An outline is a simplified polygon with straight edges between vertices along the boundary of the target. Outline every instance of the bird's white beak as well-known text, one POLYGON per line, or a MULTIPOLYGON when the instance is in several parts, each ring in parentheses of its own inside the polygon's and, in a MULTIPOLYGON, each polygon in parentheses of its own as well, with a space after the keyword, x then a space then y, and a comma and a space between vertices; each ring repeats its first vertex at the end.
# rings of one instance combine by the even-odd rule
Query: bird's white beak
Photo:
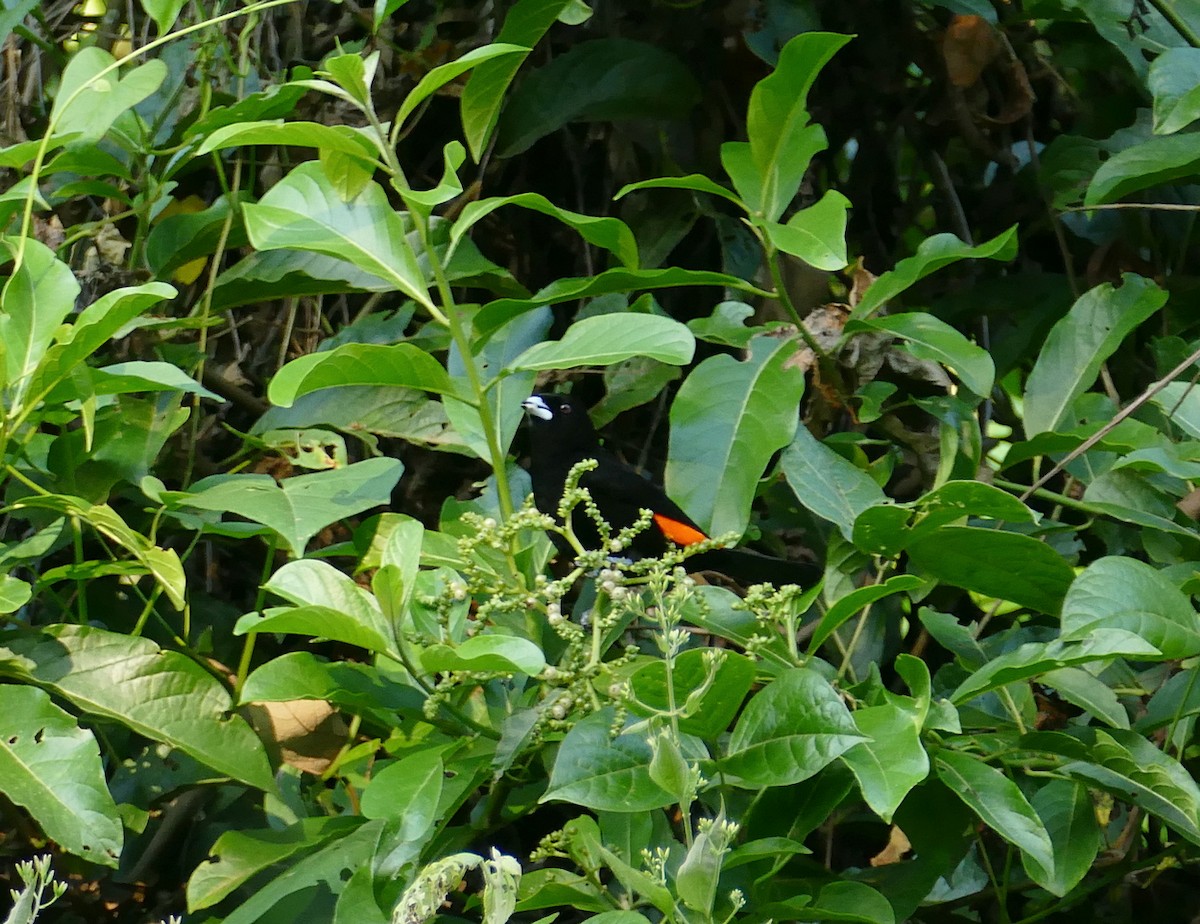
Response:
POLYGON ((522 402, 523 409, 531 415, 544 421, 548 421, 553 419, 553 413, 545 401, 539 395, 534 395, 522 402))

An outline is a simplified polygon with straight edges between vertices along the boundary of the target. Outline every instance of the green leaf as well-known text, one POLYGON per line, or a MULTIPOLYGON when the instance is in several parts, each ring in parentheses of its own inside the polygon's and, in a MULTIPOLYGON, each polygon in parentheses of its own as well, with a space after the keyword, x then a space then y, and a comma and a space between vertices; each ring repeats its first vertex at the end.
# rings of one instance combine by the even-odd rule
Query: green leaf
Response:
POLYGON ((569 327, 561 340, 544 342, 527 349, 513 361, 510 371, 537 371, 569 368, 586 365, 611 365, 636 356, 647 356, 666 363, 682 365, 691 361, 695 347, 694 337, 684 325, 669 318, 653 315, 618 313, 592 316, 576 322, 569 327))
POLYGON ((0 576, 0 614, 7 614, 15 612, 27 603, 32 595, 32 587, 26 582, 7 574, 0 576))
POLYGON ((175 23, 185 3, 185 0, 141 0, 142 5, 145 10, 155 22, 160 36, 166 35, 175 23))
POLYGON ((944 233, 929 237, 920 244, 916 255, 900 261, 893 270, 883 273, 871 285, 866 294, 851 313, 851 320, 863 320, 920 280, 946 266, 964 259, 977 258, 989 258, 1007 261, 1015 257, 1017 250, 1016 225, 992 239, 975 246, 968 246, 952 234, 944 233))
POLYGON ((942 582, 1048 613, 1056 613, 1075 575, 1071 566, 1056 550, 1032 537, 1008 531, 961 526, 946 526, 920 538, 907 546, 913 565, 942 582))
POLYGON ((91 370, 90 376, 95 395, 104 395, 161 391, 175 391, 196 395, 224 403, 223 398, 203 386, 177 366, 170 363, 158 361, 131 361, 123 363, 118 363, 91 370))
MULTIPOLYGON (((755 679, 755 663, 743 655, 724 650, 721 657, 714 659, 708 650, 694 649, 679 653, 672 666, 671 677, 675 705, 684 707, 684 714, 679 719, 679 730, 711 742, 723 734, 736 715, 755 679), (708 663, 713 660, 717 661, 711 669, 712 682, 705 687, 711 673, 708 663)), ((664 661, 655 659, 638 668, 629 678, 631 693, 630 709, 637 715, 647 716, 669 712, 672 700, 668 695, 666 666, 664 661)))
POLYGON ((614 200, 618 200, 631 192, 644 189, 680 189, 706 193, 717 196, 733 203, 744 209, 745 205, 740 198, 727 188, 700 174, 692 174, 681 177, 664 177, 646 180, 626 185, 614 196, 614 200))
POLYGON ((750 342, 750 356, 743 362, 723 353, 705 360, 686 378, 670 408, 670 442, 665 477, 666 491, 711 535, 745 532, 758 483, 775 452, 788 444, 797 430, 799 401, 805 388, 803 372, 787 365, 798 348, 795 341, 771 337, 759 337, 750 342))
POLYGON ((740 785, 753 787, 789 785, 809 778, 866 737, 859 732, 837 691, 817 673, 805 668, 795 668, 785 672, 749 701, 733 731, 726 756, 721 765, 724 771, 740 779, 740 785))
POLYGON ((845 243, 846 213, 850 203, 846 196, 831 190, 826 192, 818 202, 796 213, 783 225, 773 222, 764 223, 763 227, 772 245, 779 250, 799 258, 815 268, 830 271, 842 270, 848 262, 845 243))
POLYGON ((1072 891, 1092 867, 1102 843, 1094 802, 1086 787, 1074 781, 1053 779, 1039 788, 1032 797, 1032 806, 1044 823, 1053 845, 1053 866, 1049 868, 1042 866, 1028 854, 1023 854, 1022 859, 1026 871, 1034 881, 1051 893, 1061 897, 1072 891))
POLYGON ((928 313, 918 313, 894 314, 846 324, 848 334, 860 329, 887 331, 907 342, 909 352, 919 359, 939 362, 956 374, 968 389, 982 399, 990 395, 995 375, 994 363, 988 352, 970 341, 950 325, 928 313))
POLYGON ((292 606, 271 608, 261 616, 253 612, 242 617, 234 627, 235 635, 263 631, 303 634, 334 639, 371 650, 385 652, 397 657, 394 631, 373 595, 325 561, 300 560, 287 563, 278 570, 264 586, 264 590, 286 599, 292 606))
MULTIPOLYGON (((527 51, 478 63, 473 70, 462 93, 460 107, 464 133, 473 158, 477 163, 481 160, 494 130, 510 84, 528 55, 527 51)), ((572 0, 518 0, 507 11, 496 41, 532 49, 570 4, 572 0)))
POLYGON ((1116 629, 1134 633, 1162 653, 1145 659, 1182 659, 1200 653, 1200 618, 1186 596, 1168 578, 1148 564, 1129 558, 1112 556, 1093 561, 1072 583, 1063 602, 1062 615, 1063 639, 1086 639, 1098 631, 1116 629))
POLYGON ((1102 364, 1116 352, 1128 335, 1166 303, 1168 295, 1150 279, 1132 274, 1124 274, 1120 289, 1105 283, 1088 291, 1075 302, 1068 314, 1054 325, 1044 344, 1027 381, 1024 402, 1024 423, 1027 438, 1055 429, 1064 422, 1073 402, 1095 382, 1102 364))
POLYGON ((182 610, 184 605, 185 578, 181 562, 173 549, 164 550, 156 546, 148 539, 128 526, 122 518, 108 505, 93 505, 78 497, 55 495, 34 495, 22 499, 13 505, 14 510, 26 507, 53 510, 65 516, 77 517, 130 552, 149 574, 153 575, 176 609, 182 610))
POLYGON ((118 117, 150 96, 160 87, 169 72, 163 60, 152 59, 127 71, 124 77, 118 77, 115 58, 109 53, 94 45, 82 49, 71 58, 63 72, 51 114, 55 134, 76 134, 85 140, 97 140, 104 136, 118 117))
POLYGON ((671 804, 675 798, 650 779, 649 766, 652 755, 650 746, 642 735, 624 734, 611 738, 610 731, 615 715, 613 707, 606 707, 582 719, 567 734, 558 749, 548 787, 538 802, 565 801, 596 810, 627 813, 647 811, 671 804))
POLYGON ((332 185, 319 163, 309 162, 294 169, 266 193, 258 203, 244 205, 243 212, 247 234, 257 250, 290 249, 313 252, 348 261, 358 268, 382 280, 427 308, 436 311, 429 297, 416 256, 406 237, 409 229, 404 217, 392 208, 383 189, 376 183, 368 183, 356 197, 346 202, 332 185))
POLYGON ((768 297, 768 292, 757 288, 737 277, 722 273, 672 267, 664 269, 650 269, 632 270, 621 268, 610 269, 589 277, 560 279, 550 284, 528 299, 500 299, 487 304, 475 318, 475 328, 482 337, 501 327, 516 315, 537 307, 616 293, 624 293, 682 286, 719 286, 768 297))
POLYGON ((866 802, 884 821, 890 822, 894 813, 909 791, 929 775, 929 760, 920 738, 922 718, 919 714, 890 703, 860 708, 851 715, 859 731, 867 740, 851 747, 840 758, 854 773, 866 802))
MULTIPOLYGON (((109 792, 99 748, 91 732, 80 728, 73 717, 52 703, 47 693, 32 686, 0 685, 0 792, 25 809, 46 834, 64 849, 91 862, 115 868, 123 846, 123 829, 115 802, 109 792)), ((3 670, 3 651, 0 647, 0 670, 3 670)))
POLYGON ((1200 844, 1200 789, 1190 773, 1176 760, 1136 732, 1114 729, 1110 730, 1096 729, 1094 743, 1089 749, 1087 760, 1069 763, 1062 767, 1062 772, 1108 791, 1124 801, 1131 803, 1160 818, 1169 826, 1195 844, 1200 844))
POLYGON ((824 133, 818 127, 809 125, 807 94, 818 73, 839 49, 851 40, 851 36, 818 32, 806 32, 792 38, 781 50, 774 72, 757 83, 751 93, 746 123, 751 155, 760 180, 762 211, 763 218, 774 222, 794 197, 812 156, 825 146, 824 133), (819 144, 814 143, 814 129, 820 133, 819 144))
POLYGON ((1147 83, 1154 99, 1153 108, 1154 132, 1160 135, 1168 135, 1178 131, 1200 118, 1200 49, 1189 47, 1168 48, 1150 64, 1147 83))
POLYGON ((261 741, 241 717, 232 713, 232 701, 226 688, 198 663, 178 652, 164 650, 150 640, 89 627, 54 625, 39 632, 5 638, 0 649, 0 673, 42 686, 85 712, 123 724, 135 732, 179 749, 207 766, 259 789, 273 791, 275 786, 261 741))
POLYGON ((159 282, 153 282, 134 287, 121 288, 111 291, 81 311, 70 326, 59 331, 56 343, 47 350, 30 385, 30 393, 36 400, 50 392, 60 383, 70 378, 74 370, 132 321, 154 305, 177 294, 172 286, 159 282))
POLYGON ((1132 193, 1178 180, 1192 179, 1200 172, 1200 154, 1189 134, 1180 134, 1163 137, 1154 137, 1120 151, 1104 162, 1096 172, 1086 191, 1084 203, 1088 206, 1114 202, 1132 193))
MULTIPOLYGON (((70 268, 41 243, 28 238, 25 242, 24 256, 19 266, 4 286, 0 301, 0 342, 6 377, 0 384, 8 387, 6 415, 12 418, 22 411, 32 375, 42 362, 59 326, 73 307, 80 288, 70 268)), ((20 245, 16 238, 2 238, 0 247, 14 257, 20 245)))
POLYGON ((1050 671, 1042 675, 1040 683, 1057 691, 1062 698, 1086 711, 1096 718, 1115 728, 1129 729, 1130 725, 1129 718, 1115 691, 1103 682, 1084 670, 1069 667, 1050 671))
POLYGON ((426 649, 421 656, 422 665, 428 672, 466 671, 512 673, 520 673, 532 676, 540 674, 547 664, 541 649, 529 640, 512 636, 488 634, 473 636, 454 648, 444 645, 434 645, 426 649))
POLYGON ((888 498, 869 475, 815 439, 805 426, 799 426, 791 443, 781 457, 780 466, 791 488, 802 505, 816 515, 834 524, 848 540, 852 538, 856 518, 870 507, 885 504, 888 498))
POLYGON ((220 834, 211 848, 208 861, 199 864, 188 880, 186 892, 189 911, 195 912, 216 904, 257 874, 290 858, 309 853, 323 844, 342 838, 363 824, 360 817, 341 816, 306 818, 282 830, 267 829, 227 830, 220 834))
POLYGON ((401 818, 400 838, 407 841, 421 841, 432 835, 438 820, 436 813, 441 796, 444 771, 441 748, 418 751, 388 765, 374 774, 362 795, 361 810, 365 818, 401 818))
POLYGON ((841 597, 827 609, 814 631, 809 643, 808 652, 812 654, 847 620, 870 604, 887 597, 921 587, 925 582, 918 577, 911 575, 895 575, 884 582, 855 589, 841 597))
POLYGON ((451 379, 442 365, 427 352, 410 343, 385 345, 349 343, 328 351, 308 354, 291 361, 277 372, 268 389, 268 395, 273 405, 289 408, 298 398, 320 389, 349 386, 380 386, 409 388, 448 395, 466 401, 471 399, 464 385, 451 379))
POLYGON ((434 68, 424 75, 415 88, 406 96, 395 117, 395 122, 402 125, 418 106, 444 85, 479 64, 508 55, 520 55, 522 59, 529 54, 530 48, 499 42, 495 42, 472 50, 456 58, 452 61, 434 68))
POLYGON ((625 223, 616 218, 590 216, 560 208, 541 195, 530 193, 523 193, 509 196, 488 198, 469 203, 455 222, 451 234, 451 253, 471 227, 499 208, 512 205, 528 209, 552 217, 573 229, 588 242, 612 253, 624 267, 636 270, 638 265, 638 247, 632 232, 625 223))
POLYGON ((224 513, 232 513, 268 527, 279 535, 294 556, 302 556, 309 540, 323 528, 346 517, 389 503, 392 490, 404 469, 398 459, 376 458, 352 464, 344 468, 291 477, 279 484, 269 475, 242 474, 213 476, 196 483, 190 491, 162 492, 163 500, 175 509, 181 507, 224 513))
POLYGON ((526 75, 517 89, 508 96, 500 123, 495 152, 501 157, 512 157, 525 151, 537 141, 574 121, 607 121, 632 118, 684 119, 701 97, 700 90, 690 71, 674 54, 646 42, 623 38, 599 38, 577 43, 546 65, 526 75))
MULTIPOLYGON (((273 145, 314 148, 326 152, 337 152, 371 164, 380 156, 374 142, 365 134, 346 125, 327 125, 315 122, 267 119, 254 121, 239 121, 216 128, 207 134, 196 152, 197 156, 228 148, 249 145, 273 145)), ((317 168, 316 162, 302 166, 317 168)))
POLYGON ((1054 868, 1054 851, 1050 837, 1039 817, 1015 783, 1000 771, 967 754, 942 749, 935 758, 939 778, 973 811, 1000 836, 1018 848, 1035 863, 1047 869, 1054 868))
POLYGON ((1084 640, 1073 642, 1057 640, 1044 643, 1028 643, 995 658, 975 671, 951 695, 951 702, 960 705, 981 694, 1013 682, 1024 680, 1061 668, 1080 664, 1103 663, 1119 657, 1129 657, 1137 659, 1157 660, 1161 654, 1152 644, 1125 630, 1105 627, 1093 629, 1084 640))

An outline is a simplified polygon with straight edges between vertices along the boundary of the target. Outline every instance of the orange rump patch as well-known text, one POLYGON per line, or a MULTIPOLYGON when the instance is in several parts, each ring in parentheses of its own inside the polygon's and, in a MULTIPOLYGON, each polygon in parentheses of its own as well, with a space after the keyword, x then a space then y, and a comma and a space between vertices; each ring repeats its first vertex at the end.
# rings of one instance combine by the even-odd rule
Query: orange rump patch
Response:
POLYGON ((655 514, 652 519, 666 538, 680 546, 686 546, 704 541, 709 538, 694 527, 661 514, 655 514))

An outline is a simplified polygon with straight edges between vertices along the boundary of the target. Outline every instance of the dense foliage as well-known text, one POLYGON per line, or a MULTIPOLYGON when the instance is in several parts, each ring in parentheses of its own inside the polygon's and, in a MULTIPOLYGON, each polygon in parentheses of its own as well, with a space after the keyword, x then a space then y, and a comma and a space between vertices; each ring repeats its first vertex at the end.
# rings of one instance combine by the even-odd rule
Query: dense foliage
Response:
POLYGON ((600 5, 564 0, 490 4, 380 0, 372 7, 266 0, 231 9, 152 0, 137 5, 12 2, 0 14, 5 44, 0 415, 0 874, 16 900, 8 921, 386 922, 599 920, 600 924, 857 921, 1191 920, 1200 837, 1197 766, 1200 423, 1195 223, 1200 187, 1200 11, 1164 0, 878 0, 600 5), (533 389, 582 394, 612 449, 655 475, 705 530, 824 570, 816 586, 736 588, 687 578, 684 552, 634 563, 597 551, 553 560, 552 521, 529 506, 520 403, 533 389))

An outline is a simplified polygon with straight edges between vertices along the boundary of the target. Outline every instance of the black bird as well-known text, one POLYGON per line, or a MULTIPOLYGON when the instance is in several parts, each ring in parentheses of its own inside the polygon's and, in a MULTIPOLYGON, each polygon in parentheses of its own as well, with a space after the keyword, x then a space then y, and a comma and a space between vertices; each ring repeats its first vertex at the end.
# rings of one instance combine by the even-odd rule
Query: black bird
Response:
MULTIPOLYGON (((555 518, 571 467, 586 459, 596 459, 597 468, 582 475, 579 485, 586 488, 605 521, 612 527, 613 535, 637 521, 643 508, 652 511, 651 525, 634 537, 631 547, 622 553, 642 557, 660 557, 672 544, 685 547, 711 538, 660 488, 599 444, 599 438, 583 404, 571 396, 536 393, 522 403, 530 421, 531 443, 530 472, 536 509, 555 518)), ((771 557, 744 549, 714 549, 691 556, 684 562, 689 571, 716 571, 742 584, 760 583, 812 585, 819 577, 819 570, 813 565, 771 557)), ((588 549, 600 548, 599 529, 580 504, 572 511, 572 527, 577 538, 588 549)), ((560 553, 570 554, 566 541, 552 534, 560 553)))

